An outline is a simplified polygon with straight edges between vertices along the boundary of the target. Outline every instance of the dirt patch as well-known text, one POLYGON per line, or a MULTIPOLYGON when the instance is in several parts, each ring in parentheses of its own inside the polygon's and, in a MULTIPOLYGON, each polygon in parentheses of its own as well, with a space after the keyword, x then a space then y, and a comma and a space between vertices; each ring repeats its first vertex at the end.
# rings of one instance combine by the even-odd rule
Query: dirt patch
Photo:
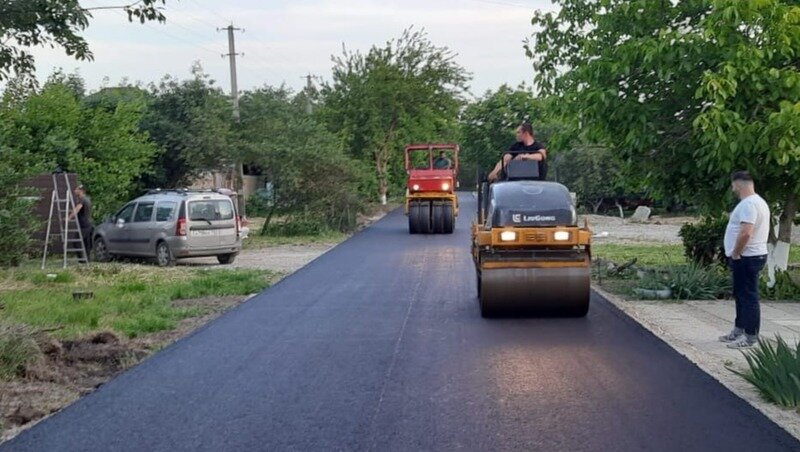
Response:
POLYGON ((652 217, 648 222, 638 223, 617 217, 594 215, 583 215, 580 219, 587 219, 590 227, 595 235, 602 234, 596 238, 597 243, 631 244, 640 243, 651 243, 680 244, 681 240, 678 234, 684 224, 695 222, 699 219, 692 217, 652 217))
POLYGON ((181 320, 175 330, 158 332, 132 339, 122 338, 111 332, 100 332, 75 340, 59 340, 44 334, 36 338, 42 353, 36 361, 26 366, 21 378, 11 381, 0 381, 0 413, 3 428, 2 441, 7 440, 46 417, 98 388, 108 381, 147 357, 214 319, 226 311, 250 298, 241 296, 228 296, 180 300, 173 301, 174 307, 186 307, 199 308, 204 315, 181 320))

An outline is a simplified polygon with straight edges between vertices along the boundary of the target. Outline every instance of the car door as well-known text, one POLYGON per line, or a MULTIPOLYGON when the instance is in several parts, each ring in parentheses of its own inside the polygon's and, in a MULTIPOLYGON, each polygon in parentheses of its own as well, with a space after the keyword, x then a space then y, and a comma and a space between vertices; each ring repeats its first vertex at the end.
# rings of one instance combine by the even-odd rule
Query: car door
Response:
POLYGON ((154 212, 155 202, 151 201, 140 201, 137 205, 130 228, 130 246, 131 252, 140 255, 155 255, 155 245, 153 242, 151 248, 151 238, 153 223, 152 221, 154 212))
POLYGON ((130 236, 130 224, 133 218, 133 214, 137 203, 133 202, 124 206, 114 217, 114 225, 108 231, 106 235, 107 243, 110 252, 114 254, 130 254, 129 244, 130 236))
POLYGON ((155 217, 151 231, 151 238, 155 240, 176 235, 177 206, 179 204, 175 201, 167 201, 161 200, 156 203, 155 213, 155 217))

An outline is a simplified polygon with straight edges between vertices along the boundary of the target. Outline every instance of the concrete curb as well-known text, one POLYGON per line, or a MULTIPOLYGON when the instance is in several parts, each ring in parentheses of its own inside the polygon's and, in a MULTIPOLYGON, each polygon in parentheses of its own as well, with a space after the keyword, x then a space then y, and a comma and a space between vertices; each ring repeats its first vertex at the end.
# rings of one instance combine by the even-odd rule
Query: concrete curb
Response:
POLYGON ((664 330, 655 322, 645 316, 637 309, 636 302, 627 301, 600 288, 593 284, 591 289, 599 296, 614 306, 671 347, 729 390, 735 395, 748 403, 800 441, 800 415, 793 410, 777 406, 764 400, 752 385, 726 368, 725 363, 664 330))

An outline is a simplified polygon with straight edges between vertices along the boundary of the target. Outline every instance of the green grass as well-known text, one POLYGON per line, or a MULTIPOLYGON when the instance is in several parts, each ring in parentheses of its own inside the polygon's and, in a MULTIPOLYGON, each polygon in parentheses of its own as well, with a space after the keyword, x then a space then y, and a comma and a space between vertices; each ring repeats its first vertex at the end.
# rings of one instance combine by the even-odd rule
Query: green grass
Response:
MULTIPOLYGON (((638 259, 637 264, 646 266, 654 265, 682 264, 687 262, 684 253, 682 244, 594 244, 592 247, 593 257, 599 258, 621 264, 628 262, 635 257, 638 259)), ((790 249, 789 263, 800 264, 800 245, 793 245, 790 249)))
POLYGON ((34 337, 33 332, 30 328, 24 325, 14 324, 4 321, 0 321, 0 380, 9 380, 22 375, 26 365, 42 354, 34 337))
POLYGON ((601 259, 614 262, 618 264, 624 264, 636 257, 638 266, 646 266, 670 264, 679 264, 686 263, 686 259, 683 253, 683 246, 679 244, 660 244, 656 245, 642 244, 594 244, 592 247, 592 254, 595 259, 601 259))
POLYGON ((331 231, 316 235, 303 235, 293 236, 271 235, 260 235, 258 230, 251 230, 250 236, 243 241, 243 249, 260 249, 271 246, 286 245, 297 245, 327 243, 337 243, 347 239, 347 234, 339 232, 335 232, 331 231))
POLYGON ((29 326, 35 329, 58 329, 53 335, 68 339, 96 330, 112 330, 130 337, 152 332, 173 329, 179 320, 203 314, 201 309, 171 306, 173 300, 211 296, 244 295, 260 291, 267 287, 274 276, 271 272, 254 270, 202 270, 186 268, 162 268, 138 265, 108 264, 95 264, 88 266, 59 270, 54 278, 47 278, 48 272, 28 267, 0 271, 0 320, 29 326), (72 291, 92 291, 95 297, 83 300, 73 300, 72 291))

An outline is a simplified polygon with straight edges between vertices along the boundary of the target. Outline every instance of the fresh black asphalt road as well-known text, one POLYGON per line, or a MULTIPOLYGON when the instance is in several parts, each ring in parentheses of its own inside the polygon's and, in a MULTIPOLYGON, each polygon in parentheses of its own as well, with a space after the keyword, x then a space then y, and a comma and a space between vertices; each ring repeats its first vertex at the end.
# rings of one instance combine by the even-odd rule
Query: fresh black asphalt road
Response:
POLYGON ((686 451, 747 451, 800 450, 800 443, 598 296, 594 296, 588 317, 581 319, 482 319, 479 314, 474 273, 469 252, 469 226, 475 206, 472 196, 464 195, 456 232, 452 235, 409 236, 402 211, 393 213, 253 299, 114 380, 92 394, 0 447, 4 451, 52 451, 399 450, 686 451))

